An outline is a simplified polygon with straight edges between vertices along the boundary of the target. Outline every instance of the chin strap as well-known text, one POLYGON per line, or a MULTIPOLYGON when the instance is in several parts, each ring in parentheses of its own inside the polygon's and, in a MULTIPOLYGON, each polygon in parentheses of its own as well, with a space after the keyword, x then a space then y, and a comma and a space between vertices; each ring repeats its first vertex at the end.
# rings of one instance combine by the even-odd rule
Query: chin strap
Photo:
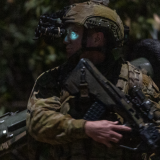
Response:
POLYGON ((87 45, 87 38, 88 32, 86 28, 84 27, 82 40, 81 44, 82 46, 82 48, 84 51, 87 45))

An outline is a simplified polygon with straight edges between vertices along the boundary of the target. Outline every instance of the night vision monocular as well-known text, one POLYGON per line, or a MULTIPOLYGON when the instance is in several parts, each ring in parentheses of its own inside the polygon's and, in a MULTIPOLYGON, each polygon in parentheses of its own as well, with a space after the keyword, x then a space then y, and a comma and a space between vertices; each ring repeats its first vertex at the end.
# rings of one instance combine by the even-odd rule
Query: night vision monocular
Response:
POLYGON ((65 34, 66 32, 63 21, 62 20, 63 15, 65 14, 65 10, 61 10, 63 11, 59 11, 55 13, 49 14, 44 14, 40 16, 40 18, 37 28, 35 30, 35 35, 34 40, 39 40, 37 39, 43 38, 44 40, 47 44, 51 44, 52 41, 53 43, 54 38, 58 38, 65 34))

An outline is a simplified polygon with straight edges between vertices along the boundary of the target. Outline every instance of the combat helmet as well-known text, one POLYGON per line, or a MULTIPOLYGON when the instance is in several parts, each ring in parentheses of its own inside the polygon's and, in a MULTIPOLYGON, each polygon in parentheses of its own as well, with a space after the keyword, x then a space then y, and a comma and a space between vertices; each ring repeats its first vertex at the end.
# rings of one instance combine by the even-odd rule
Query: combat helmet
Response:
POLYGON ((86 29, 100 28, 104 28, 111 31, 112 32, 116 42, 116 47, 121 46, 123 45, 124 39, 124 27, 122 22, 120 18, 116 12, 108 7, 107 8, 107 3, 104 3, 108 0, 91 0, 93 1, 89 1, 81 3, 76 3, 70 6, 69 8, 63 16, 63 21, 66 23, 75 23, 79 25, 83 25, 86 29))

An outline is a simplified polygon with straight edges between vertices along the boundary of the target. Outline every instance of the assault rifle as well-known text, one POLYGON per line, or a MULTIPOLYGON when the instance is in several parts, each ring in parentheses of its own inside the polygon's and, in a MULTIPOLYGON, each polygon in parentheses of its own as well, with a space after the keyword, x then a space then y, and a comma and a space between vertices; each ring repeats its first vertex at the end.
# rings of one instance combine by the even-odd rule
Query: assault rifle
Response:
POLYGON ((134 151, 146 152, 147 151, 155 151, 160 148, 160 134, 157 127, 156 120, 158 120, 160 116, 159 112, 156 109, 155 105, 147 98, 146 98, 141 89, 135 86, 132 90, 130 96, 127 95, 115 86, 104 77, 89 60, 85 59, 81 59, 77 66, 72 72, 65 82, 65 87, 71 95, 78 95, 82 98, 86 98, 90 96, 95 97, 95 103, 88 109, 87 113, 85 113, 83 118, 90 121, 94 121, 99 120, 104 113, 111 110, 117 113, 124 118, 124 120, 141 138, 142 142, 137 145, 135 149, 128 146, 120 146, 134 151))

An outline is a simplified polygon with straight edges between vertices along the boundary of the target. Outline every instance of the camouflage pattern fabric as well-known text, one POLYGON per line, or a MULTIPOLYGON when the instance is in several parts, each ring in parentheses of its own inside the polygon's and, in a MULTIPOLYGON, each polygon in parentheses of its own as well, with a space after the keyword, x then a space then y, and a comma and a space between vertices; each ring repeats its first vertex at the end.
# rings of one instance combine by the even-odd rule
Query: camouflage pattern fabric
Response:
POLYGON ((149 160, 160 160, 160 155, 158 154, 157 156, 154 152, 149 158, 149 160))

